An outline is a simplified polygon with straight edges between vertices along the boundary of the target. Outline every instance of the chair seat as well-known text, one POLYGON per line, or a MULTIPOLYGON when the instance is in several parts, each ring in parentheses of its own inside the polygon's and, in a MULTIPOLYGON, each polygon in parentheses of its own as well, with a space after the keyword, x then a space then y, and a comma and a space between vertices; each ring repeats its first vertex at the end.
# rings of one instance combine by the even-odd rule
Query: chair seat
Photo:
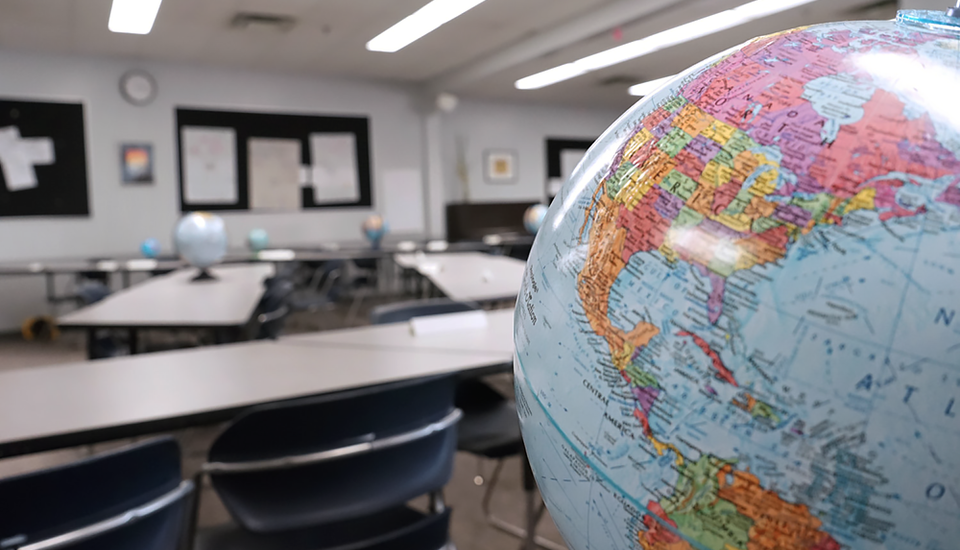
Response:
POLYGON ((446 546, 450 509, 438 514, 427 515, 404 506, 385 511, 375 515, 310 529, 264 535, 249 532, 234 524, 219 526, 198 531, 194 550, 438 550, 446 546))
POLYGON ((509 401, 504 401, 490 408, 465 412, 458 429, 458 450, 494 459, 502 458, 519 454, 522 449, 522 440, 515 402, 509 401))

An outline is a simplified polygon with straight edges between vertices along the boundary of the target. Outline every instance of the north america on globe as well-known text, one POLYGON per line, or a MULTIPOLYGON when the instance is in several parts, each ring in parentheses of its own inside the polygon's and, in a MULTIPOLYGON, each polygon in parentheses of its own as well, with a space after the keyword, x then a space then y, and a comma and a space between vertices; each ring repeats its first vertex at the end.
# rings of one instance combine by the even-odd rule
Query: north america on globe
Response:
POLYGON ((637 548, 645 550, 839 550, 844 548, 945 550, 960 547, 960 396, 960 284, 960 102, 960 42, 959 38, 888 21, 815 25, 757 39, 691 69, 626 113, 594 146, 548 212, 531 255, 516 318, 517 396, 528 454, 546 504, 571 548, 637 548))

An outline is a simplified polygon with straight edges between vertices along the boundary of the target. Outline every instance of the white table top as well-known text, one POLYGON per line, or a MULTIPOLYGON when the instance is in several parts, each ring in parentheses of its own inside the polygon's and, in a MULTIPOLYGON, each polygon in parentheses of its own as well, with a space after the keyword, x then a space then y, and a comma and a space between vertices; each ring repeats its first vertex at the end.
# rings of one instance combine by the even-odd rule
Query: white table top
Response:
POLYGON ((429 279, 448 297, 457 301, 482 301, 514 298, 519 294, 526 262, 513 258, 473 252, 464 253, 434 254, 398 254, 394 256, 395 262, 402 267, 417 270, 420 274, 429 279))
POLYGON ((216 266, 210 270, 216 276, 216 280, 191 282, 198 272, 196 268, 186 268, 163 276, 155 277, 109 296, 100 302, 59 317, 58 322, 63 327, 223 327, 242 325, 249 320, 264 291, 263 280, 275 273, 271 264, 216 266))
POLYGON ((59 446, 51 441, 81 434, 193 416, 233 410, 257 404, 421 377, 487 368, 504 362, 499 354, 325 346, 287 345, 269 341, 256 342, 168 352, 0 372, 0 457, 59 446), (29 449, 29 443, 45 439, 45 447, 29 449))
POLYGON ((453 330, 423 335, 413 335, 407 322, 362 327, 289 336, 281 338, 279 342, 283 344, 356 347, 386 350, 430 350, 476 354, 483 353, 498 356, 506 362, 512 361, 514 348, 513 341, 513 322, 514 312, 512 308, 487 312, 487 326, 482 329, 471 329, 453 330))

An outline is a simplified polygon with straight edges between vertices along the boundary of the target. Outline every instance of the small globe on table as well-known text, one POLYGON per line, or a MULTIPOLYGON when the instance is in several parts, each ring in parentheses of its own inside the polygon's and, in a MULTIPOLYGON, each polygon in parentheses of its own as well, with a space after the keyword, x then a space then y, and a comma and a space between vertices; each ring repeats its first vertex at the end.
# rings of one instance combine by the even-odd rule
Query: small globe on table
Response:
POLYGON ((534 204, 525 211, 523 219, 525 229, 531 234, 536 235, 542 226, 544 219, 548 210, 547 206, 540 204, 534 204))
POLYGON ((361 229, 364 236, 371 243, 374 248, 378 248, 383 238, 390 228, 384 219, 379 214, 372 214, 362 222, 361 229))
POLYGON ((141 253, 145 258, 154 259, 158 257, 161 251, 161 245, 158 239, 152 238, 147 238, 141 243, 139 248, 141 253))
POLYGON ((215 278, 207 269, 220 262, 226 253, 228 242, 224 221, 221 217, 205 212, 193 212, 182 217, 178 222, 174 231, 174 241, 177 252, 183 260, 192 266, 200 268, 200 272, 194 281, 211 280, 215 278))
POLYGON ((250 231, 248 235, 247 242, 249 247, 252 251, 257 252, 264 250, 269 246, 269 236, 266 230, 259 228, 255 228, 250 231))
POLYGON ((935 12, 901 12, 897 22, 846 22, 811 26, 752 40, 689 69, 635 105, 595 143, 550 208, 531 253, 515 318, 515 372, 517 403, 527 453, 547 507, 570 548, 632 548, 646 550, 810 549, 958 549, 960 528, 960 346, 958 277, 960 264, 960 21, 935 12))

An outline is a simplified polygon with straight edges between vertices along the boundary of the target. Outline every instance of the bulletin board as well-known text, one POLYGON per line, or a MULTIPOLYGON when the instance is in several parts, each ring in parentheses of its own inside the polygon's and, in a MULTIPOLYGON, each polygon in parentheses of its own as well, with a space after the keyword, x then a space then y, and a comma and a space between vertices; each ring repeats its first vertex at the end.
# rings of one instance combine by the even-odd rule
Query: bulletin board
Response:
POLYGON ((548 199, 548 203, 553 201, 560 188, 570 176, 576 165, 593 143, 595 139, 546 138, 546 195, 548 199))
POLYGON ((0 100, 0 217, 43 216, 89 216, 89 206, 85 142, 84 109, 83 104, 6 100, 0 100))
POLYGON ((178 108, 176 112, 181 211, 214 210, 285 211, 325 208, 367 207, 372 205, 369 129, 369 120, 365 117, 346 117, 203 110, 178 108))

